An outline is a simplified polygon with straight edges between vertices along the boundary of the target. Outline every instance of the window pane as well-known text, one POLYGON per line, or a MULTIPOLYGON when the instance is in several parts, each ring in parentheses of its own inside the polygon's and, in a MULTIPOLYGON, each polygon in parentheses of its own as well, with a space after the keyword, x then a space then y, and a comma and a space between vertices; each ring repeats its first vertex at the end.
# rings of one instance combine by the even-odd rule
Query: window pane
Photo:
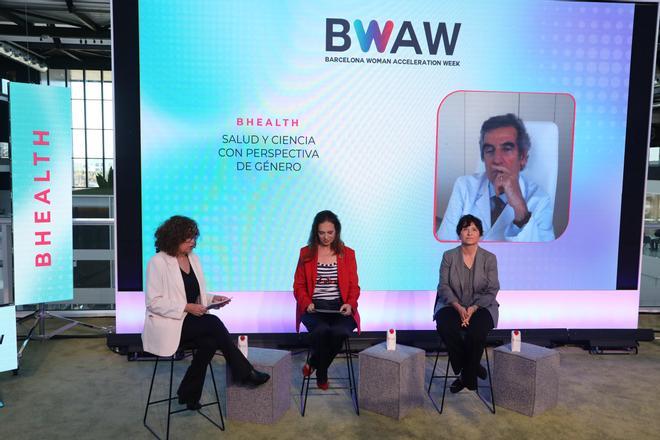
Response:
POLYGON ((73 128, 84 128, 85 121, 84 110, 84 101, 80 100, 72 100, 72 124, 73 128))
POLYGON ((86 187, 86 178, 85 163, 85 159, 73 159, 73 188, 82 188, 86 187))
POLYGON ((87 130, 87 157, 94 157, 99 158, 103 157, 103 149, 102 130, 87 130))
POLYGON ((102 101, 86 101, 87 106, 86 107, 87 115, 86 121, 87 123, 86 128, 95 128, 99 129, 102 128, 102 111, 101 109, 102 105, 102 101))
POLYGON ((112 129, 113 127, 113 108, 112 101, 103 101, 103 115, 104 121, 103 119, 104 128, 108 129, 112 129))
POLYGON ((103 99, 108 100, 112 100, 113 94, 112 82, 103 82, 103 99))
POLYGON ((101 71, 99 70, 86 70, 85 73, 85 77, 87 81, 101 81, 101 71))
POLYGON ((650 157, 649 159, 650 165, 658 165, 658 162, 660 162, 660 147, 651 147, 650 150, 650 157))
POLYGON ((65 87, 65 69, 49 69, 48 73, 49 77, 50 85, 52 86, 56 86, 65 87))
POLYGON ((73 218, 110 218, 110 211, 109 207, 99 206, 73 206, 72 210, 73 218))
POLYGON ((108 70, 104 70, 103 73, 103 81, 106 81, 111 82, 112 80, 112 71, 108 70))
POLYGON ((69 80, 83 80, 83 71, 81 70, 69 70, 69 80))
MULTIPOLYGON (((113 160, 106 159, 104 162, 105 169, 105 173, 104 175, 107 180, 109 177, 109 173, 111 168, 114 175, 114 165, 113 160)), ((114 180, 114 176, 113 174, 113 178, 114 180)))
POLYGON ((114 132, 111 130, 104 130, 104 158, 114 158, 114 132))
POLYGON ((103 163, 102 159, 98 158, 88 159, 87 161, 88 169, 88 173, 87 177, 88 187, 99 187, 96 179, 96 174, 103 174, 103 163))
POLYGON ((73 225, 73 249, 110 249, 110 226, 102 225, 73 225))
POLYGON ((86 81, 85 85, 86 91, 86 99, 102 99, 101 93, 101 89, 102 85, 101 82, 91 81, 86 81))
POLYGON ((111 262, 104 260, 78 260, 73 269, 73 283, 75 288, 102 288, 111 287, 111 262))
POLYGON ((70 83, 71 93, 72 99, 84 99, 84 90, 83 88, 84 86, 82 81, 73 81, 70 83))
POLYGON ((72 129, 73 149, 73 158, 85 158, 85 143, 84 130, 80 129, 72 129))

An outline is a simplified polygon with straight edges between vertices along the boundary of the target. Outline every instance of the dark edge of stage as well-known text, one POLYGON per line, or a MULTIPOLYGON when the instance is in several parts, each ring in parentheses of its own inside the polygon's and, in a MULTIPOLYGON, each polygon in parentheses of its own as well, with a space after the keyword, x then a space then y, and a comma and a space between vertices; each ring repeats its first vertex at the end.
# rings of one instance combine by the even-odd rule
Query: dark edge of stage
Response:
MULTIPOLYGON (((610 352, 636 353, 640 341, 654 341, 654 329, 521 329, 521 338, 523 342, 551 348, 566 345, 580 346, 594 354, 602 354, 610 352)), ((249 346, 290 350, 304 350, 307 346, 307 333, 263 333, 259 334, 248 334, 249 346)), ((445 351, 437 332, 433 330, 397 330, 397 344, 417 347, 429 352, 445 351)), ((107 338, 107 345, 112 351, 122 355, 127 355, 130 360, 147 359, 154 356, 143 352, 141 334, 109 334, 107 338)), ((351 345, 354 351, 360 351, 371 346, 385 341, 384 331, 355 333, 351 337, 351 345)), ((511 329, 497 329, 489 332, 487 340, 487 346, 497 346, 509 343, 511 336, 511 329)))

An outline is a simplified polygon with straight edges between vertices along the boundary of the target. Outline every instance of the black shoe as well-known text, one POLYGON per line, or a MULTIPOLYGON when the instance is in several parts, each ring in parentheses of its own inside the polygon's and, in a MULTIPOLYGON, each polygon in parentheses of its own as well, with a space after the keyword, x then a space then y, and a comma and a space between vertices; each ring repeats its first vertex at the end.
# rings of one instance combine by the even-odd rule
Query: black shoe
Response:
POLYGON ((454 380, 450 386, 450 392, 454 394, 459 392, 465 387, 461 379, 459 378, 458 378, 454 380))
POLYGON ((198 410, 202 408, 202 407, 199 401, 194 402, 190 402, 179 394, 177 394, 178 398, 178 403, 182 405, 185 404, 187 409, 190 410, 198 410))
POLYGON ((328 373, 327 369, 323 370, 318 369, 316 374, 317 384, 327 384, 328 382, 328 373))
POLYGON ((199 401, 195 402, 190 402, 186 403, 186 407, 188 410, 192 410, 194 411, 198 410, 202 408, 202 406, 199 401))
POLYGON ((177 393, 178 399, 178 403, 182 405, 187 403, 188 399, 185 398, 184 395, 178 392, 177 393))
POLYGON ((488 377, 486 368, 484 367, 480 364, 478 367, 477 374, 478 377, 483 380, 487 379, 487 377, 488 377))
POLYGON ((265 383, 270 379, 270 375, 266 373, 260 372, 254 369, 252 369, 248 375, 241 381, 241 385, 245 387, 251 388, 255 388, 265 383))

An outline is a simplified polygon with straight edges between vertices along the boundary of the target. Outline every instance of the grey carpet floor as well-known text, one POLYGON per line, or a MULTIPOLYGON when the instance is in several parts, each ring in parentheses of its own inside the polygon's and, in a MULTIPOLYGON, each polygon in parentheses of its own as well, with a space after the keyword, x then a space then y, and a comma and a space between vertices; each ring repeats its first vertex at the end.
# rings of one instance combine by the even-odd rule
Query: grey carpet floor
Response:
MULTIPOLYGON (((438 415, 428 398, 424 407, 414 411, 399 422, 364 410, 359 417, 355 415, 347 392, 339 390, 309 397, 307 413, 303 419, 298 412, 299 369, 304 359, 303 355, 294 356, 294 376, 291 389, 292 407, 278 423, 266 426, 227 420, 227 430, 222 432, 196 413, 186 412, 172 416, 171 438, 283 439, 436 439, 441 438, 464 439, 660 439, 660 341, 642 343, 638 355, 594 356, 578 347, 561 347, 561 375, 558 407, 532 418, 498 407, 495 415, 491 414, 474 394, 466 391, 447 397, 444 414, 438 415)), ((141 424, 153 362, 128 362, 126 358, 108 351, 103 338, 89 339, 62 339, 31 343, 26 350, 19 375, 14 377, 10 372, 0 373, 0 397, 7 405, 0 410, 0 439, 149 439, 153 437, 141 424)), ((165 433, 165 416, 163 410, 151 410, 149 418, 156 430, 165 433)), ((224 360, 218 356, 214 361, 220 392, 224 395, 224 360)), ((167 391, 165 368, 157 379, 156 390, 164 397, 167 391)), ((189 361, 177 362, 175 373, 180 378, 189 361)), ((429 355, 426 359, 427 384, 434 358, 429 355)), ((204 398, 210 397, 208 381, 204 398)), ((447 358, 440 358, 442 367, 447 358)))

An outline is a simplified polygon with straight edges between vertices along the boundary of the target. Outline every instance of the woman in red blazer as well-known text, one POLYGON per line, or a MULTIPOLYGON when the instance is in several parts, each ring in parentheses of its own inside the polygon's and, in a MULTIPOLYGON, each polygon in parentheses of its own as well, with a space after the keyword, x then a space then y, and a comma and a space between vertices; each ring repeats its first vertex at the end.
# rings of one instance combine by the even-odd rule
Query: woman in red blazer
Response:
POLYGON ((317 369, 317 386, 324 390, 328 389, 327 369, 340 350, 344 341, 356 327, 360 331, 360 322, 358 310, 358 298, 360 294, 355 253, 352 249, 344 245, 340 237, 341 225, 336 215, 330 211, 321 211, 315 216, 307 245, 301 249, 294 279, 294 295, 297 301, 296 320, 296 328, 299 332, 300 321, 304 324, 311 336, 311 354, 308 362, 303 367, 303 375, 310 376, 317 369))

